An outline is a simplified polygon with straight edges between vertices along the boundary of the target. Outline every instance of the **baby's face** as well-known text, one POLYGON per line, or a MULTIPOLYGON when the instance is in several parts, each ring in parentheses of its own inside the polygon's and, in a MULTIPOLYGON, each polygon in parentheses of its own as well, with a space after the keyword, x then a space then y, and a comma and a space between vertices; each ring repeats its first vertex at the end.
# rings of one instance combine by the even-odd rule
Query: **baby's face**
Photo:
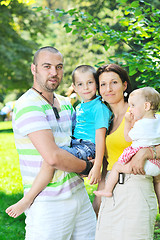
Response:
POLYGON ((96 92, 97 88, 95 79, 92 73, 90 72, 77 72, 75 75, 75 85, 73 86, 75 91, 76 92, 78 93, 81 98, 82 98, 84 102, 88 102, 92 100, 96 97, 96 92))
POLYGON ((145 101, 144 97, 140 94, 139 96, 138 93, 134 93, 134 95, 131 94, 129 97, 128 101, 130 109, 129 107, 129 110, 130 112, 133 116, 136 121, 143 118, 144 117, 146 112, 145 109, 145 101))

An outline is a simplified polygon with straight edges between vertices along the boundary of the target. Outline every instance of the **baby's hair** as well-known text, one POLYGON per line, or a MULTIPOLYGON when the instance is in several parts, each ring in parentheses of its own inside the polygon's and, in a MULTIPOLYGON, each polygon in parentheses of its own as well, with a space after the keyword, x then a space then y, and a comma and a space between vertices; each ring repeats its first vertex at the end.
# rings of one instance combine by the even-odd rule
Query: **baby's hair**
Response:
POLYGON ((144 87, 139 89, 132 91, 134 92, 131 92, 130 96, 134 95, 136 92, 140 92, 138 93, 144 96, 143 97, 145 98, 145 101, 150 103, 151 105, 151 110, 155 111, 154 112, 158 111, 158 110, 160 106, 160 93, 153 88, 151 87, 144 87))
POLYGON ((92 73, 95 80, 95 82, 97 77, 95 68, 89 65, 81 65, 77 67, 73 70, 72 75, 72 81, 74 85, 75 83, 75 76, 76 72, 78 72, 83 73, 88 72, 92 73))
POLYGON ((44 47, 43 47, 37 50, 34 55, 33 64, 36 65, 37 65, 38 56, 41 51, 48 51, 53 53, 60 54, 62 57, 63 60, 63 57, 61 53, 55 48, 51 46, 46 46, 44 47))

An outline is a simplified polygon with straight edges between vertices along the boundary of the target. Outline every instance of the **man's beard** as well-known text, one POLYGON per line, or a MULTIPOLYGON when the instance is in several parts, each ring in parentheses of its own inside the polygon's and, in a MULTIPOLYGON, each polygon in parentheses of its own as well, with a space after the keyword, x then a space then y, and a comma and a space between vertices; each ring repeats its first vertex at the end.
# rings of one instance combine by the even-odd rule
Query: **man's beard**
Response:
POLYGON ((45 83, 43 87, 46 91, 51 92, 52 92, 58 88, 59 86, 59 81, 57 81, 57 84, 50 85, 46 83, 48 82, 45 83))
POLYGON ((36 78, 36 80, 39 86, 47 92, 52 92, 56 90, 59 86, 60 83, 59 78, 58 79, 57 77, 52 79, 56 79, 56 83, 51 84, 51 83, 48 82, 50 81, 47 81, 44 83, 39 80, 39 78, 36 78))

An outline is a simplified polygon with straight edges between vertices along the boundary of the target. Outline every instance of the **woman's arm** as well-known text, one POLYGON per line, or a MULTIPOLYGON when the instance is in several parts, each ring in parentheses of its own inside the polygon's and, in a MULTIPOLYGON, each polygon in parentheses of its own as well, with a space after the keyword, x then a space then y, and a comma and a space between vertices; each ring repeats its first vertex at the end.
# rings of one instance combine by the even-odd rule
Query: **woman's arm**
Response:
MULTIPOLYGON (((143 148, 138 151, 133 157, 131 163, 132 170, 133 174, 140 174, 144 175, 145 174, 144 169, 144 165, 146 160, 151 159, 153 159, 154 153, 153 148, 151 147, 147 148, 143 148)), ((156 153, 156 159, 160 159, 160 145, 158 145, 155 147, 156 153)))

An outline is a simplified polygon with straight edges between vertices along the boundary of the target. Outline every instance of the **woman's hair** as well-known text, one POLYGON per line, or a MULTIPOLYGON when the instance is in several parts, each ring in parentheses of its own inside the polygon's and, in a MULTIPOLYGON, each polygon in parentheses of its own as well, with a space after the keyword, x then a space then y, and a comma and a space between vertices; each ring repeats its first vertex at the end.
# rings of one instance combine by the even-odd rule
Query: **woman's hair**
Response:
POLYGON ((131 96, 137 93, 139 96, 143 96, 145 100, 145 101, 150 103, 151 107, 150 109, 155 112, 157 112, 160 106, 160 93, 153 88, 151 87, 145 87, 137 89, 132 92, 131 91, 131 96))
POLYGON ((128 100, 129 94, 131 93, 132 89, 131 85, 127 71, 118 65, 116 64, 106 64, 108 65, 104 65, 98 68, 97 73, 97 78, 98 92, 99 90, 99 77, 102 73, 107 72, 114 72, 119 75, 120 79, 121 79, 122 83, 127 82, 127 87, 125 91, 127 93, 124 97, 124 101, 127 102, 128 100))

